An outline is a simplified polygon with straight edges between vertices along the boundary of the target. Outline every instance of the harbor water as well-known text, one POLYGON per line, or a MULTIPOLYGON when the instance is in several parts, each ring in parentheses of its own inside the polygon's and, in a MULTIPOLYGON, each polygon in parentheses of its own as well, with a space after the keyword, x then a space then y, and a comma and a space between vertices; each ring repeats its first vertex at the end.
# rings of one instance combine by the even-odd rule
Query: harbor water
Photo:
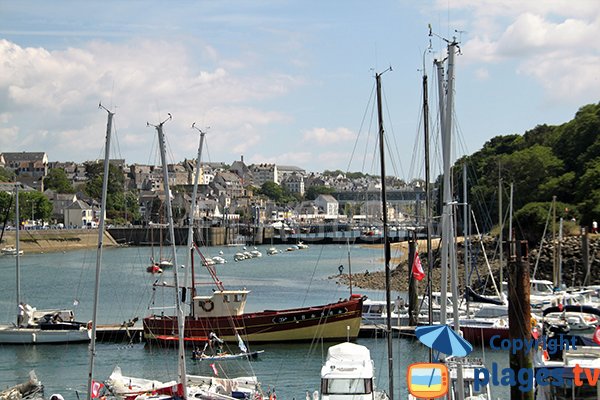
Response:
MULTIPOLYGON (((242 247, 209 247, 202 250, 206 258, 221 254, 229 262, 214 266, 225 288, 245 288, 250 290, 246 311, 289 308, 330 303, 349 296, 349 289, 332 278, 339 273, 340 266, 344 266, 344 272, 361 273, 383 269, 383 250, 352 245, 311 245, 309 249, 286 251, 286 246, 278 246, 282 252, 272 256, 266 255, 268 246, 257 246, 264 256, 238 262, 233 262, 233 256, 242 247)), ((147 247, 104 248, 100 285, 99 324, 120 324, 138 318, 137 326, 141 326, 141 319, 152 312, 174 314, 175 293, 173 289, 158 287, 153 290, 153 283, 172 283, 173 271, 165 270, 161 276, 145 272, 150 263, 151 249, 147 247)), ((92 315, 96 256, 95 248, 62 253, 26 254, 20 258, 20 289, 22 300, 39 309, 62 308, 73 309, 78 321, 89 321, 92 315)), ((284 344, 249 344, 250 350, 265 350, 256 361, 223 361, 215 365, 220 377, 256 375, 265 390, 274 389, 280 399, 304 399, 307 393, 319 389, 320 370, 331 342, 284 344)), ((57 345, 0 345, 0 389, 26 380, 30 371, 34 370, 44 385, 46 394, 61 393, 66 400, 84 398, 89 366, 89 353, 87 344, 61 344, 57 345)), ((120 367, 124 375, 168 381, 177 377, 176 349, 144 344, 137 337, 130 343, 98 343, 94 371, 94 380, 105 380, 116 365, 120 367)), ((428 361, 428 349, 415 339, 393 338, 394 398, 406 398, 406 367, 412 363, 428 361)), ((0 264, 0 324, 17 321, 15 257, 1 256, 0 264)), ((388 364, 386 338, 359 338, 357 342, 370 348, 376 369, 376 384, 379 389, 388 390, 388 364)), ((503 366, 508 364, 508 354, 477 348, 472 355, 503 366)), ((198 266, 197 256, 195 276, 199 293, 207 293, 214 287, 205 268, 198 266)), ((188 373, 198 375, 215 375, 209 362, 190 360, 186 360, 188 373)), ((385 299, 384 291, 356 289, 352 292, 363 294, 377 300, 385 299)), ((505 398, 508 394, 506 388, 492 387, 494 398, 505 398)), ((182 266, 185 262, 185 249, 179 247, 176 262, 182 266)), ((190 272, 180 266, 179 275, 182 280, 190 272)))

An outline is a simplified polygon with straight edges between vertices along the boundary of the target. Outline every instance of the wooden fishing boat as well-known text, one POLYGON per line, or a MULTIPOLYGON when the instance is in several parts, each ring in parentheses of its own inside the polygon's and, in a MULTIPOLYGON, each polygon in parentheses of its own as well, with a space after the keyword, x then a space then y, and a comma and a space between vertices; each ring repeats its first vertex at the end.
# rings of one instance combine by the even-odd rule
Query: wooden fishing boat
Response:
MULTIPOLYGON (((358 337, 362 315, 363 296, 354 294, 348 299, 324 305, 278 310, 266 310, 261 312, 243 313, 249 290, 216 290, 207 296, 195 296, 192 300, 191 314, 186 316, 184 335, 186 342, 206 341, 211 331, 227 342, 237 342, 236 332, 247 342, 264 342, 311 341, 317 338, 325 340, 344 340, 358 337)), ((167 341, 178 334, 177 316, 152 315, 143 319, 144 337, 149 340, 167 341)))

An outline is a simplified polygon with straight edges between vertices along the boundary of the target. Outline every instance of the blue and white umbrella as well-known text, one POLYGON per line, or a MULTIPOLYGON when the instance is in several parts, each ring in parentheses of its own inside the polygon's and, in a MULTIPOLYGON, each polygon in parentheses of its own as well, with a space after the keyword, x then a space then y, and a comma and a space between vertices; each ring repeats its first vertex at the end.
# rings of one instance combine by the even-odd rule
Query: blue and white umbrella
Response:
POLYGON ((445 354, 458 357, 464 357, 470 353, 473 349, 473 346, 450 327, 446 325, 434 325, 432 326, 420 326, 415 329, 415 334, 420 341, 427 346, 432 349, 445 354))

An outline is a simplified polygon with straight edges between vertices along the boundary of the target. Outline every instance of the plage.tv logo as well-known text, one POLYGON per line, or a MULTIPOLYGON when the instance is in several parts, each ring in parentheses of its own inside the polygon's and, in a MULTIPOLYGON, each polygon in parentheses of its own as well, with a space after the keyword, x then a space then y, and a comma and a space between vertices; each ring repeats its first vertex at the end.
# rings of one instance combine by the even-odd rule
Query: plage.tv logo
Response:
MULTIPOLYGON (((432 363, 414 363, 410 365, 407 371, 407 386, 410 394, 417 398, 434 398, 445 396, 448 392, 450 387, 448 368, 445 364, 434 362, 432 363)), ((463 357, 469 354, 473 349, 472 345, 447 325, 435 325, 431 326, 420 326, 415 329, 415 335, 421 342, 433 350, 437 351, 436 362, 439 357, 439 353, 457 357, 463 357)))
MULTIPOLYGON (((496 386, 515 386, 524 393, 532 390, 535 382, 540 386, 551 385, 561 387, 571 378, 575 386, 581 386, 585 384, 595 386, 600 380, 600 371, 575 365, 572 378, 566 377, 560 369, 542 367, 534 369, 530 368, 522 368, 515 370, 508 368, 501 369, 496 362, 492 362, 491 369, 484 367, 474 368, 474 376, 473 389, 477 392, 488 384, 496 386)), ((410 394, 417 398, 434 398, 446 395, 449 389, 448 369, 444 364, 436 363, 416 363, 409 365, 407 373, 407 384, 410 394)), ((473 346, 457 333, 447 326, 424 326, 416 328, 415 333, 418 339, 433 350, 457 357, 463 357, 471 352, 473 346)), ((520 351, 528 353, 534 350, 559 350, 576 349, 574 338, 567 339, 560 335, 550 338, 544 337, 533 339, 501 339, 498 334, 489 339, 491 349, 508 351, 514 354, 520 351)))
POLYGON ((447 366, 441 363, 414 363, 408 366, 407 375, 407 386, 410 394, 417 398, 430 399, 444 396, 448 393, 449 387, 449 376, 447 366))

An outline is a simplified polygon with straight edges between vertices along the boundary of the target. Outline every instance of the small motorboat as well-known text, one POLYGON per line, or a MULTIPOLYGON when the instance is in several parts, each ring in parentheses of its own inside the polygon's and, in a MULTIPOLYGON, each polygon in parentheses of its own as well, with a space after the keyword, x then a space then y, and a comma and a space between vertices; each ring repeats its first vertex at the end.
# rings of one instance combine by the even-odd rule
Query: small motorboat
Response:
POLYGON ((238 346, 240 349, 240 353, 230 353, 223 351, 223 347, 224 341, 211 331, 209 338, 202 350, 195 348, 192 353, 192 360, 219 360, 246 359, 253 360, 258 358, 258 355, 264 352, 264 350, 253 351, 249 351, 245 344, 239 335, 236 335, 238 340, 238 346))
POLYGON ((162 273, 163 271, 163 269, 158 265, 160 264, 154 264, 152 265, 147 267, 146 271, 153 274, 162 273))
POLYGON ((196 360, 200 361, 204 360, 211 361, 220 360, 247 359, 253 360, 257 359, 259 354, 264 353, 264 350, 257 350, 259 351, 246 352, 234 353, 236 354, 228 353, 224 353, 212 355, 202 352, 194 351, 192 353, 192 360, 196 360))
POLYGON ((262 257, 262 254, 255 246, 253 251, 252 249, 250 252, 252 258, 255 258, 262 257))
MULTIPOLYGON (((16 256, 17 254, 17 249, 16 248, 12 246, 8 246, 1 249, 0 252, 5 255, 11 255, 16 256)), ((18 252, 19 256, 23 254, 23 250, 19 250, 18 252)))

